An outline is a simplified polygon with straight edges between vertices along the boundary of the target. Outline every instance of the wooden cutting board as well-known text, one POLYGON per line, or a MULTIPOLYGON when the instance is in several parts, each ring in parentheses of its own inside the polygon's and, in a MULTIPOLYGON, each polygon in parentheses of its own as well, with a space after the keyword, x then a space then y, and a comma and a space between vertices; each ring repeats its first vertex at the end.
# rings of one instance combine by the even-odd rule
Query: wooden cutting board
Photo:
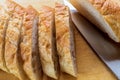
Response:
MULTIPOLYGON (((76 47, 76 60, 78 71, 77 69, 78 73, 77 78, 75 78, 69 75, 64 73, 60 75, 60 79, 58 80, 117 80, 116 78, 110 71, 102 62, 96 55, 92 50, 87 43, 83 38, 80 33, 79 33, 75 27, 76 26, 73 26, 74 28, 75 41, 76 47)), ((48 3, 50 3, 46 5, 53 6, 51 1, 49 0, 29 0, 29 4, 33 4, 33 6, 37 9, 39 9, 39 5, 45 4, 48 3)), ((8 74, 2 71, 0 71, 0 80, 18 80, 17 78, 10 74, 8 74)), ((27 3, 28 5, 28 1, 26 0, 14 0, 24 5, 25 7, 27 3)), ((59 0, 55 0, 53 1, 57 1, 59 0)))
MULTIPOLYGON (((109 70, 100 60, 88 45, 86 42, 74 26, 73 25, 74 29, 75 40, 76 48, 76 56, 77 62, 76 60, 77 64, 78 70, 77 69, 78 73, 77 78, 73 78, 73 77, 69 75, 64 73, 60 75, 60 79, 58 80, 118 80, 115 77, 109 70)), ((6 73, 2 71, 0 71, 0 80, 18 80, 17 78, 12 75, 6 73)))

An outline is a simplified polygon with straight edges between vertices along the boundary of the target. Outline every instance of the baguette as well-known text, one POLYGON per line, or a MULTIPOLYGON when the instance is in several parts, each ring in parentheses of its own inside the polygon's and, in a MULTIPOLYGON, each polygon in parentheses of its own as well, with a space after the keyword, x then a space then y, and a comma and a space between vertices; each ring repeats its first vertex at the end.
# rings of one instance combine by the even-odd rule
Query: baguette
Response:
POLYGON ((7 26, 10 16, 9 15, 1 4, 0 5, 0 69, 6 72, 8 72, 8 70, 6 66, 4 55, 4 51, 5 41, 6 31, 8 24, 7 26))
POLYGON ((37 17, 36 19, 37 14, 36 10, 31 6, 29 6, 26 10, 26 14, 24 18, 22 30, 22 35, 20 47, 21 49, 21 53, 23 61, 23 66, 24 70, 30 79, 31 80, 41 80, 42 78, 41 68, 40 64, 42 63, 40 63, 39 54, 38 44, 37 41, 38 43, 37 35, 38 31, 37 33, 37 21, 38 23, 37 17))
POLYGON ((55 17, 56 33, 56 37, 57 49, 59 57, 60 67, 62 71, 67 73, 75 77, 76 77, 76 70, 75 55, 74 42, 73 37, 73 33, 71 27, 72 29, 71 25, 71 21, 69 9, 67 6, 57 3, 56 2, 55 13, 55 17))
POLYGON ((120 19, 119 21, 120 15, 119 16, 120 10, 120 0, 70 0, 70 1, 76 8, 76 10, 77 8, 79 12, 93 23, 104 32, 107 33, 110 38, 116 42, 120 42, 120 19))
POLYGON ((8 27, 6 32, 5 45, 5 60, 7 68, 9 71, 9 73, 11 73, 17 77, 21 80, 29 80, 23 69, 22 64, 22 59, 20 58, 21 56, 19 50, 20 37, 21 33, 20 35, 22 24, 22 19, 25 11, 24 8, 23 8, 19 5, 11 1, 9 3, 14 5, 10 6, 8 3, 8 10, 10 10, 10 7, 13 8, 11 15, 12 15, 8 23, 8 27))
POLYGON ((39 34, 38 32, 39 36, 39 48, 41 60, 43 71, 46 75, 55 79, 59 78, 58 77, 58 73, 57 75, 58 71, 57 72, 58 68, 57 70, 58 65, 57 58, 56 54, 57 56, 56 51, 57 51, 55 45, 55 38, 54 33, 55 33, 54 29, 55 31, 54 20, 54 9, 46 6, 44 6, 40 12, 40 17, 39 21, 40 19, 39 30, 39 34))

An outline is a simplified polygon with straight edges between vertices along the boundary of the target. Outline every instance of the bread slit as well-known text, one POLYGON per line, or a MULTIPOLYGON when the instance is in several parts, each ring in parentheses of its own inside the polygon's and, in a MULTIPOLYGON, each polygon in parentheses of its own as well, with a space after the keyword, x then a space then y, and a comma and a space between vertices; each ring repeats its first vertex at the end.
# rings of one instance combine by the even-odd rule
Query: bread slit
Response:
POLYGON ((69 74, 75 77, 76 77, 76 68, 75 55, 74 40, 72 29, 70 15, 69 8, 67 6, 57 3, 56 2, 55 11, 55 17, 56 33, 56 37, 57 49, 59 57, 60 67, 60 69, 64 72, 69 74))
POLYGON ((22 60, 19 50, 20 38, 21 34, 21 30, 22 24, 24 13, 25 12, 24 8, 19 5, 16 3, 12 1, 8 2, 10 3, 6 6, 8 6, 8 10, 10 10, 11 7, 12 9, 11 14, 10 12, 11 17, 8 23, 8 27, 6 31, 5 46, 5 60, 7 68, 9 70, 9 74, 10 73, 14 75, 20 79, 21 80, 29 80, 29 79, 25 73, 22 66, 22 60), (11 5, 13 6, 9 5, 10 4, 13 4, 11 5))
POLYGON ((37 41, 38 43, 37 39, 38 41, 38 36, 37 32, 38 34, 37 30, 38 26, 37 22, 38 23, 37 19, 36 15, 37 17, 37 13, 35 9, 31 6, 29 6, 26 10, 26 16, 25 14, 22 28, 22 37, 20 46, 22 58, 23 60, 23 66, 24 70, 30 79, 31 80, 41 80, 42 78, 41 65, 39 57, 38 45, 37 41))
POLYGON ((47 6, 43 6, 42 9, 41 11, 40 9, 39 20, 40 20, 39 27, 39 34, 38 32, 39 36, 39 45, 40 57, 42 65, 43 72, 48 76, 52 78, 57 79, 58 77, 58 62, 57 58, 56 49, 55 44, 56 46, 55 41, 55 34, 54 36, 55 32, 55 28, 54 17, 54 9, 47 6))

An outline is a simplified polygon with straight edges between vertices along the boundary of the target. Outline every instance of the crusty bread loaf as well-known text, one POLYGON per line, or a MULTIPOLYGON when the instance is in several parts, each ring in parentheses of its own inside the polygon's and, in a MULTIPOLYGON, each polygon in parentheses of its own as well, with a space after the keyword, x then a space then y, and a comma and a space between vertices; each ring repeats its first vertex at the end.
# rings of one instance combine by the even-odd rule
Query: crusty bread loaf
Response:
POLYGON ((120 0, 70 0, 71 3, 77 8, 79 12, 93 23, 99 28, 103 31, 108 34, 110 38, 117 42, 120 42, 120 19, 119 21, 120 15, 119 16, 120 10, 120 0))
POLYGON ((9 3, 14 5, 10 6, 8 3, 7 7, 8 5, 8 10, 10 10, 10 7, 13 8, 11 15, 11 18, 9 19, 8 26, 6 33, 5 44, 5 57, 4 55, 6 64, 8 71, 9 69, 9 72, 13 74, 21 80, 29 80, 23 69, 22 64, 22 59, 20 58, 21 56, 19 50, 20 34, 21 36, 20 32, 21 32, 22 23, 23 19, 22 21, 25 11, 26 10, 19 5, 11 1, 9 3))
POLYGON ((72 76, 76 76, 76 69, 75 58, 74 53, 75 55, 74 44, 73 35, 72 31, 70 15, 69 8, 67 6, 59 4, 60 3, 56 3, 55 12, 55 17, 56 33, 56 40, 58 53, 59 57, 60 67, 62 71, 72 75, 72 76))
POLYGON ((42 66, 44 73, 50 77, 55 78, 53 79, 57 79, 58 77, 58 73, 57 75, 58 71, 57 72, 58 68, 57 70, 58 66, 57 58, 56 54, 57 56, 56 50, 57 52, 56 48, 57 49, 55 46, 55 35, 54 37, 55 32, 54 17, 54 9, 46 6, 45 6, 41 8, 43 9, 41 10, 40 11, 39 18, 40 22, 39 27, 39 34, 38 32, 39 36, 39 45, 40 57, 42 65, 42 66))
POLYGON ((8 72, 8 70, 6 66, 4 55, 4 51, 5 41, 6 30, 8 25, 7 24, 9 20, 10 16, 9 15, 1 4, 0 5, 0 69, 2 69, 4 71, 8 72))
POLYGON ((25 14, 22 28, 22 34, 21 38, 22 36, 20 48, 21 48, 21 53, 23 61, 23 66, 24 70, 30 79, 31 80, 40 80, 42 79, 41 68, 40 64, 42 63, 40 63, 39 54, 38 44, 37 41, 38 43, 37 39, 38 41, 37 35, 38 37, 37 32, 38 34, 37 30, 38 26, 37 28, 37 21, 38 23, 37 17, 36 19, 37 14, 36 10, 31 6, 29 6, 26 10, 26 16, 25 14))

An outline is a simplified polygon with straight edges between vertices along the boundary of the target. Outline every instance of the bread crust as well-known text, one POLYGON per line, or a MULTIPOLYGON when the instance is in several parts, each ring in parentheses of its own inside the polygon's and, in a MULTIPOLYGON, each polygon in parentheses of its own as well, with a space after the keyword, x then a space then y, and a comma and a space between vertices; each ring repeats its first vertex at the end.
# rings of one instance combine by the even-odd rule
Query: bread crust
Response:
MULTIPOLYGON (((25 9, 19 5, 14 2, 10 1, 9 4, 14 4, 11 6, 13 9, 11 15, 10 13, 11 17, 8 23, 8 27, 6 32, 5 45, 5 60, 7 68, 9 72, 10 73, 11 73, 17 77, 21 80, 29 80, 23 69, 22 64, 22 59, 20 58, 21 56, 19 50, 20 37, 21 33, 22 21, 24 15, 25 9)), ((9 8, 10 10, 9 6, 11 5, 6 5, 8 6, 8 9, 10 12, 9 8)))
POLYGON ((37 37, 38 36, 37 33, 37 21, 35 20, 38 20, 34 18, 36 18, 37 14, 36 10, 31 6, 29 6, 26 10, 26 16, 25 14, 23 24, 22 31, 21 48, 20 46, 21 50, 21 53, 23 61, 24 62, 23 65, 24 70, 30 79, 31 80, 41 80, 42 78, 41 68, 40 64, 41 64, 40 62, 38 50, 37 37))
POLYGON ((120 1, 118 0, 70 0, 70 1, 76 8, 80 13, 94 24, 104 32, 108 34, 108 36, 116 42, 120 42, 120 35, 119 37, 120 31, 119 32, 120 21, 119 19, 120 15, 119 17, 120 9, 120 1))
POLYGON ((112 29, 116 36, 117 36, 120 42, 120 29, 119 31, 120 27, 120 18, 119 20, 120 16, 119 13, 120 15, 120 1, 118 0, 88 0, 99 12, 102 16, 112 29))
POLYGON ((71 29, 71 23, 69 9, 67 6, 59 4, 60 3, 56 3, 55 12, 55 17, 56 33, 56 37, 57 49, 59 57, 60 67, 62 71, 67 73, 73 76, 76 76, 76 67, 73 65, 76 65, 74 59, 75 56, 72 56, 75 54, 74 50, 74 46, 73 42, 74 44, 73 35, 71 29))
POLYGON ((57 60, 58 62, 57 58, 56 49, 55 45, 57 45, 53 42, 55 42, 55 35, 54 37, 55 32, 54 17, 54 9, 47 6, 45 6, 41 8, 43 9, 41 10, 40 11, 40 16, 39 14, 40 18, 39 16, 40 21, 39 28, 39 34, 38 32, 39 36, 39 48, 41 60, 43 71, 44 73, 50 77, 54 78, 55 79, 59 78, 58 77, 58 64, 57 60))
POLYGON ((4 6, 0 5, 0 69, 2 69, 4 71, 8 72, 8 70, 6 66, 4 55, 4 50, 5 42, 6 30, 8 25, 7 24, 9 20, 10 16, 9 15, 3 7, 4 6))

